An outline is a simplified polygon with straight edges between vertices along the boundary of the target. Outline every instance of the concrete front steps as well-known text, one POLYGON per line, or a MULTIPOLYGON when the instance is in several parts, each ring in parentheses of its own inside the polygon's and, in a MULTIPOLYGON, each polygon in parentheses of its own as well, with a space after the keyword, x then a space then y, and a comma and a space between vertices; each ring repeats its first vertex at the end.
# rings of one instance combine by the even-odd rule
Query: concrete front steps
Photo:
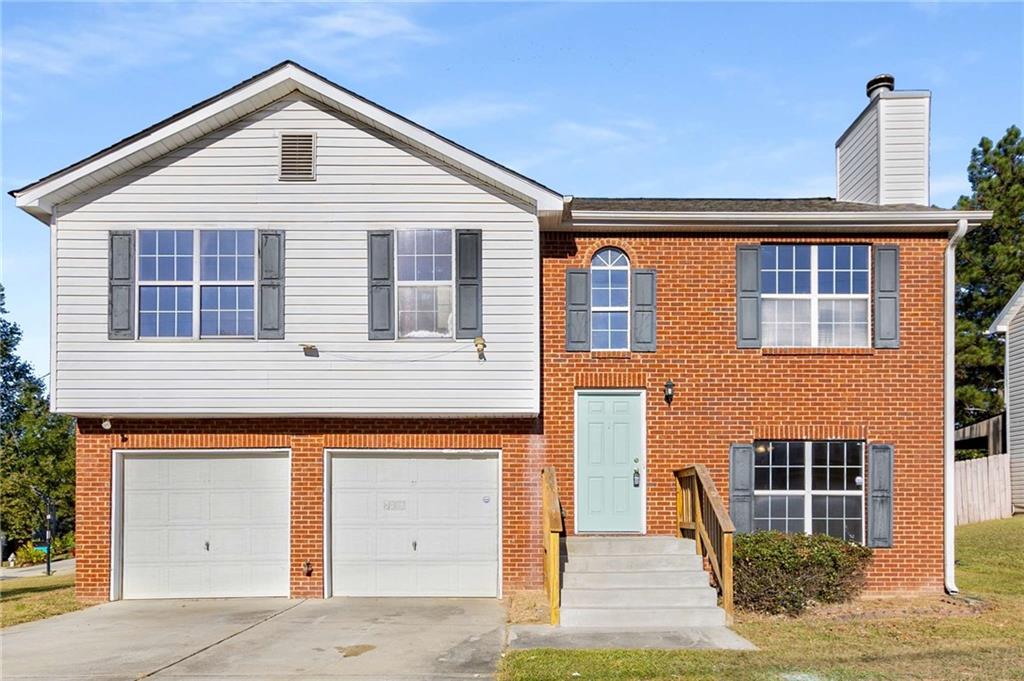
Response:
POLYGON ((645 537, 573 536, 566 539, 566 560, 562 583, 560 624, 565 627, 626 630, 643 628, 668 630, 692 627, 724 626, 726 622, 725 612, 717 606, 717 592, 712 588, 692 540, 669 537, 645 537))

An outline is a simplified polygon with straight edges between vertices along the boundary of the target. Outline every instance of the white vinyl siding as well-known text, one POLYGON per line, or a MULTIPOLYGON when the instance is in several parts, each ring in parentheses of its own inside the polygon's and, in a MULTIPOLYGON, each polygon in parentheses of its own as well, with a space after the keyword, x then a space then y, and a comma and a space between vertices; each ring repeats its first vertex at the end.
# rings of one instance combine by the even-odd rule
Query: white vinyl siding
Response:
POLYGON ((294 94, 59 206, 56 231, 55 408, 69 414, 226 414, 530 414, 539 411, 538 281, 539 259, 538 221, 530 208, 488 186, 320 105, 294 94), (151 343, 107 340, 107 248, 110 229, 272 229, 285 231, 285 339, 280 341, 224 339, 180 340, 151 343), (471 343, 452 340, 434 343, 372 342, 367 339, 367 233, 370 229, 477 228, 483 232, 484 331, 488 346, 486 363, 479 362, 471 343), (304 184, 278 181, 281 130, 312 131, 317 135, 317 181, 304 184), (301 343, 317 344, 320 358, 304 357, 301 343))
POLYGON ((878 108, 873 104, 858 120, 837 147, 837 200, 877 204, 879 199, 878 148, 878 108))
POLYGON ((1024 511, 1024 308, 1021 308, 1009 322, 1007 333, 1006 365, 1007 427, 1008 451, 1010 458, 1011 499, 1015 509, 1024 511))
POLYGON ((880 204, 906 204, 929 205, 929 97, 916 97, 886 97, 881 102, 879 125, 881 138, 880 153, 881 171, 880 204))

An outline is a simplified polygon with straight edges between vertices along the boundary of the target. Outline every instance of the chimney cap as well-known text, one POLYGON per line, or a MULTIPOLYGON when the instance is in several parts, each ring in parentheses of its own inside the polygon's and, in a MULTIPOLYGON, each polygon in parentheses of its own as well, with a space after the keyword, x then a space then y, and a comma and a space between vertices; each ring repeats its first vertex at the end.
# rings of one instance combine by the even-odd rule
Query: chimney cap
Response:
POLYGON ((866 86, 866 95, 870 98, 874 98, 883 90, 893 92, 895 80, 891 74, 879 74, 869 80, 866 86))

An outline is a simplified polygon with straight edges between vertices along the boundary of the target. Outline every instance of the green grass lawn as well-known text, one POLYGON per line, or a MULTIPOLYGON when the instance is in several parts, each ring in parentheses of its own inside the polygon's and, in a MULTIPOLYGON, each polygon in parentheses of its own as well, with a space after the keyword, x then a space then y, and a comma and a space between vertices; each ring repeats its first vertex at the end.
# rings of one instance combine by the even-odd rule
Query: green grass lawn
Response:
POLYGON ((74 596, 74 574, 59 574, 50 576, 36 576, 0 581, 0 627, 6 627, 73 611, 84 607, 74 596))
POLYGON ((602 679, 693 680, 733 679, 801 681, 867 679, 1024 679, 1024 516, 963 527, 957 531, 958 585, 963 594, 982 600, 981 606, 939 597, 873 600, 815 611, 798 618, 739 615, 735 629, 759 647, 757 652, 704 651, 564 651, 550 650, 510 651, 499 668, 499 681, 602 679))

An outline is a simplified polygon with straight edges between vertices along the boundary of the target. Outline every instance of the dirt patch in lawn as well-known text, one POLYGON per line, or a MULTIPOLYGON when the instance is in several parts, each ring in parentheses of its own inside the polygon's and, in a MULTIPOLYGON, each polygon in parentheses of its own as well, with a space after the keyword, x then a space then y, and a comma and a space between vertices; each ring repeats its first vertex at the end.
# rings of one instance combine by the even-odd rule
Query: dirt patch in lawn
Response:
MULTIPOLYGON (((942 594, 938 595, 907 597, 863 598, 850 603, 813 605, 801 616, 806 620, 839 622, 894 619, 909 617, 947 617, 976 616, 985 610, 986 604, 978 599, 963 597, 953 597, 942 594)), ((736 616, 737 623, 750 623, 791 620, 794 618, 784 615, 773 616, 744 612, 738 612, 736 616)))
POLYGON ((506 607, 508 624, 547 624, 550 620, 547 597, 543 590, 530 590, 528 591, 520 591, 512 593, 507 600, 506 607))

